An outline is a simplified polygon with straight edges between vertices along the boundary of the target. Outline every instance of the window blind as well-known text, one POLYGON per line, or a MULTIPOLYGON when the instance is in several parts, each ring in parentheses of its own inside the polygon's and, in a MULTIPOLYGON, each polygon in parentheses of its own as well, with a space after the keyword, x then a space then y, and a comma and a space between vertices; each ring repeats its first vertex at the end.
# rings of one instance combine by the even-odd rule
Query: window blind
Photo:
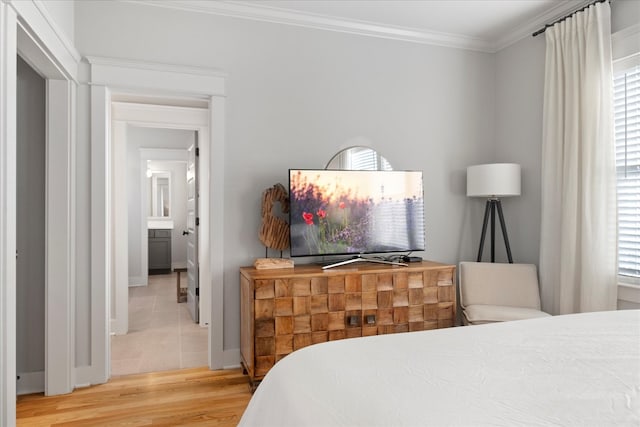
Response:
POLYGON ((359 149, 355 146, 349 153, 348 161, 345 169, 356 170, 392 170, 392 167, 386 159, 378 155, 374 150, 364 147, 359 149))
POLYGON ((351 156, 350 161, 351 159, 350 169, 357 170, 377 170, 377 155, 375 151, 366 149, 361 149, 359 150, 352 150, 351 156))
POLYGON ((617 187, 618 213, 618 274, 635 281, 640 278, 640 66, 636 66, 614 75, 614 105, 617 187))

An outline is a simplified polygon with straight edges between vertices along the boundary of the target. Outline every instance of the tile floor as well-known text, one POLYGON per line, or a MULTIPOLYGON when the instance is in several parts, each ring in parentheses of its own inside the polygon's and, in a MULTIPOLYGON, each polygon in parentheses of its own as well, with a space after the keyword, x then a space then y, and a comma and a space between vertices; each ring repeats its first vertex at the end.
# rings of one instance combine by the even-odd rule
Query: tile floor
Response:
MULTIPOLYGON (((128 335, 111 335, 111 375, 117 376, 149 372, 206 366, 208 358, 207 345, 208 329, 201 327, 192 321, 185 303, 176 303, 176 273, 164 275, 150 275, 148 287, 129 287, 129 331, 128 335)), ((185 273, 182 273, 181 284, 186 282, 185 273)))

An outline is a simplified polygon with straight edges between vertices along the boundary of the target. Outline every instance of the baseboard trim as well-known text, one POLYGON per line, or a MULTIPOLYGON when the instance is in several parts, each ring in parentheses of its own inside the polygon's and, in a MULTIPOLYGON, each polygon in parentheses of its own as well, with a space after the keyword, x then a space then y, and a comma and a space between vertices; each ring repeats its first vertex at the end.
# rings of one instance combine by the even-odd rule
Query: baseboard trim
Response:
POLYGON ((122 320, 116 319, 110 319, 110 324, 109 335, 126 335, 128 332, 126 325, 124 325, 122 320))
POLYGON ((140 276, 131 276, 130 278, 129 276, 128 286, 131 287, 147 286, 147 284, 144 277, 140 276))
POLYGON ((640 304, 640 286, 628 284, 618 284, 618 300, 621 301, 632 302, 630 303, 640 304))
POLYGON ((45 390, 45 375, 44 371, 38 371, 36 372, 20 373, 16 374, 20 377, 17 381, 16 386, 16 394, 21 395, 37 393, 43 393, 45 390))
POLYGON ((223 355, 223 369, 234 369, 240 367, 240 349, 230 349, 228 350, 224 350, 223 355))
POLYGON ((76 381, 75 388, 81 388, 90 386, 92 383, 92 366, 83 366, 81 367, 75 367, 75 373, 76 381))

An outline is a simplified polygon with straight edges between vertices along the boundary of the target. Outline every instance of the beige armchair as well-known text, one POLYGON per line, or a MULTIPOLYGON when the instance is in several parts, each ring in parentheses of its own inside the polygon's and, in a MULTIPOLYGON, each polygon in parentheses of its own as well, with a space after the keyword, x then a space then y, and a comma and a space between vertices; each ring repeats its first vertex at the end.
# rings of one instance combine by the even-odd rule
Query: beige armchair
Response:
POLYGON ((536 266, 532 264, 513 264, 493 263, 461 262, 459 270, 460 290, 460 302, 462 307, 464 324, 479 324, 551 316, 541 310, 537 273, 536 266))

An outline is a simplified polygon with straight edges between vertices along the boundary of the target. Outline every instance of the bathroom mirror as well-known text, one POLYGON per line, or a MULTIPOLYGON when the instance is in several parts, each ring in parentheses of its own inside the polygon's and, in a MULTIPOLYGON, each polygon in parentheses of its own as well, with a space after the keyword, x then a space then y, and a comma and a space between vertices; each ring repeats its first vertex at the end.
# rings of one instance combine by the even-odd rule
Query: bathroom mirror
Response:
POLYGON ((387 160, 373 149, 365 146, 353 146, 342 150, 332 157, 324 169, 355 170, 393 170, 392 166, 387 160))
POLYGON ((149 196, 148 215, 149 217, 160 218, 171 218, 171 213, 170 209, 171 203, 171 176, 170 172, 160 171, 151 171, 148 175, 148 185, 150 197, 149 196))

